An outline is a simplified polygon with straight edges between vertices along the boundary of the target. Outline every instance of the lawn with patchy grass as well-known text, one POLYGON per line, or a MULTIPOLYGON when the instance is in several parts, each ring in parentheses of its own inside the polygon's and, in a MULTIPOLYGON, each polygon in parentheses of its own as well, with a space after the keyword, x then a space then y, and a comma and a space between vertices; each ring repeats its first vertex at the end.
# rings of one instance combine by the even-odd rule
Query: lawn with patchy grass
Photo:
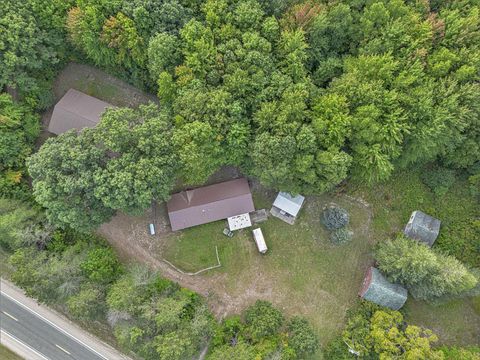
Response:
MULTIPOLYGON (((221 233, 227 222, 221 221, 191 228, 169 237, 164 251, 164 257, 183 270, 193 272, 215 264, 215 246, 218 247, 222 267, 197 277, 199 282, 214 276, 221 282, 225 292, 235 299, 246 297, 251 303, 257 298, 270 300, 289 314, 301 314, 308 317, 317 330, 323 343, 331 339, 342 326, 345 312, 356 300, 358 291, 361 285, 365 269, 371 262, 370 245, 368 236, 369 210, 361 204, 343 197, 320 196, 308 198, 295 225, 291 226, 271 216, 267 222, 260 224, 269 250, 264 256, 257 251, 250 228, 236 232, 234 238, 228 238, 221 233), (332 201, 347 209, 351 216, 351 228, 354 232, 351 244, 340 246, 331 245, 329 235, 320 222, 320 215, 323 207, 332 201)), ((271 207, 274 194, 260 191, 254 193, 254 201, 257 209, 271 207)))

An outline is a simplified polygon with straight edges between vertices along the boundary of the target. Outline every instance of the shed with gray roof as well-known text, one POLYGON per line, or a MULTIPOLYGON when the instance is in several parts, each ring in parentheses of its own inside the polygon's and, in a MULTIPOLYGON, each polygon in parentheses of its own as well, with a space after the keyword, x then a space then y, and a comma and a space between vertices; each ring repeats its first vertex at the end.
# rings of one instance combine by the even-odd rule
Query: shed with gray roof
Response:
POLYGON ((255 210, 248 182, 245 178, 237 179, 182 192, 173 194, 167 204, 168 213, 172 230, 178 230, 223 219, 242 214, 249 213, 255 210))
POLYGON ((404 234, 408 237, 426 244, 430 247, 433 245, 439 234, 441 222, 437 219, 430 216, 421 211, 417 210, 412 213, 410 218, 404 230, 404 234))
POLYGON ((77 129, 79 130, 86 127, 94 127, 100 120, 100 118, 105 109, 114 106, 89 95, 83 93, 74 89, 69 89, 66 93, 55 106, 49 123, 48 130, 50 132, 57 135, 61 134, 71 129, 77 129))
POLYGON ((407 290, 401 285, 389 282, 376 267, 370 267, 367 272, 359 296, 364 299, 385 307, 387 307, 393 310, 398 310, 403 306, 407 299, 407 290))
POLYGON ((279 192, 271 208, 270 213, 274 216, 292 225, 293 225, 297 216, 299 212, 302 207, 305 200, 304 196, 300 195, 296 195, 294 196, 288 193, 284 192, 279 192))

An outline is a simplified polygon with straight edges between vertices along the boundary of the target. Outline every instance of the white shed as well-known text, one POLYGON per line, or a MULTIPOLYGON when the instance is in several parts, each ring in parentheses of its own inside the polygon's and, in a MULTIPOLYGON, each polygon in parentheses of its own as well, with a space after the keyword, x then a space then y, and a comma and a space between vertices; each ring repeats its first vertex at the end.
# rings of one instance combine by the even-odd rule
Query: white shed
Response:
POLYGON ((265 242, 263 234, 261 228, 256 228, 258 229, 254 229, 253 232, 254 238, 258 249, 260 253, 265 254, 267 251, 268 250, 265 242))
POLYGON ((293 225, 298 214, 300 210, 303 205, 305 199, 303 195, 298 195, 292 196, 291 194, 284 192, 279 192, 276 198, 270 211, 272 215, 292 225, 293 225))

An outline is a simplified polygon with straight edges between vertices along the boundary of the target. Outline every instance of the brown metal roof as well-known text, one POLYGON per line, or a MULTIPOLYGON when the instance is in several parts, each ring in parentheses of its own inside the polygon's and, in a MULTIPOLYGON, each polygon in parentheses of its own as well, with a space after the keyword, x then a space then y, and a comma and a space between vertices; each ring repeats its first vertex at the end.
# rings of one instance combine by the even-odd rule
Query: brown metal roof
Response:
POLYGON ((53 112, 49 125, 48 131, 57 135, 65 132, 71 129, 81 129, 87 127, 93 127, 100 121, 100 117, 107 107, 114 107, 114 106, 89 95, 83 93, 74 89, 69 89, 67 92, 55 106, 53 112))
POLYGON ((221 183, 173 194, 167 205, 171 226, 174 231, 227 218, 233 216, 254 211, 254 205, 248 182, 245 178, 241 178, 221 183))

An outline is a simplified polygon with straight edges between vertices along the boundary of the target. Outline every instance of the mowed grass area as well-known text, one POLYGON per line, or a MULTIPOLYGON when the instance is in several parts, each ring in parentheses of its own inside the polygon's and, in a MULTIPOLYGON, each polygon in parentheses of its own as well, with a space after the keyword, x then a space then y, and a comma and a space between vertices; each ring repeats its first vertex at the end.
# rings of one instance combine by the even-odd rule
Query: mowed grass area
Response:
MULTIPOLYGON (((422 182, 420 177, 422 169, 416 171, 399 172, 388 182, 375 186, 374 191, 364 186, 353 186, 348 190, 353 194, 363 198, 372 205, 373 217, 371 237, 378 241, 393 237, 403 229, 409 218, 412 211, 421 210, 440 219, 442 223, 439 237, 434 245, 437 250, 446 252, 450 249, 454 252, 463 256, 462 250, 468 249, 464 242, 466 232, 472 231, 471 219, 480 219, 480 203, 470 195, 466 179, 460 177, 445 196, 437 197, 422 182)), ((432 305, 422 301, 415 301, 410 297, 405 307, 406 320, 412 324, 419 325, 432 329, 439 336, 442 343, 459 345, 480 344, 480 297, 466 299, 462 299, 439 305, 432 305)), ((475 256, 470 256, 469 260, 475 265, 475 256)), ((467 252, 475 254, 470 247, 467 252)), ((476 255, 480 256, 478 249, 476 255)))
POLYGON ((14 353, 4 346, 0 344, 0 359, 5 360, 22 360, 23 358, 14 353))
MULTIPOLYGON (((233 238, 228 238, 221 233, 227 222, 221 221, 185 230, 174 236, 169 237, 164 252, 164 257, 182 269, 191 272, 216 264, 215 246, 218 247, 222 267, 198 276, 198 282, 220 274, 223 289, 233 298, 251 297, 270 300, 290 315, 301 314, 309 318, 319 333, 322 343, 326 343, 341 329, 346 309, 356 301, 358 291, 362 283, 364 271, 371 262, 370 247, 368 233, 369 211, 360 204, 342 197, 309 197, 296 223, 292 226, 272 217, 266 222, 260 224, 269 250, 264 256, 258 253, 250 229, 238 231, 233 238), (347 209, 351 215, 351 227, 354 232, 352 243, 342 246, 335 246, 330 243, 328 233, 320 222, 320 215, 323 207, 332 201, 347 209)), ((270 208, 274 195, 263 192, 258 192, 253 194, 256 208, 270 208)))

